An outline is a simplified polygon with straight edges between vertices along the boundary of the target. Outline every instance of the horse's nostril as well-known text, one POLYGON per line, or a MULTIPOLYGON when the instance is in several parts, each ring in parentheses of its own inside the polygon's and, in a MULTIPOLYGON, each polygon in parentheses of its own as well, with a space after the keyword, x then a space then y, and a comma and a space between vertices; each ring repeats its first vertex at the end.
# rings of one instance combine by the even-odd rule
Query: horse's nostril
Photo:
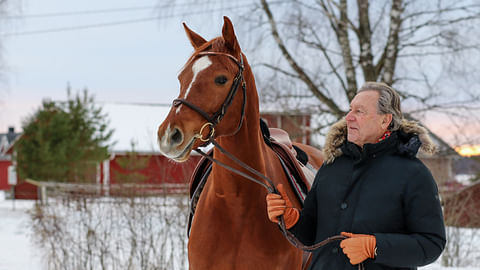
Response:
POLYGON ((170 139, 171 137, 171 142, 174 143, 178 144, 179 143, 182 141, 182 134, 179 129, 175 128, 172 133, 170 139))

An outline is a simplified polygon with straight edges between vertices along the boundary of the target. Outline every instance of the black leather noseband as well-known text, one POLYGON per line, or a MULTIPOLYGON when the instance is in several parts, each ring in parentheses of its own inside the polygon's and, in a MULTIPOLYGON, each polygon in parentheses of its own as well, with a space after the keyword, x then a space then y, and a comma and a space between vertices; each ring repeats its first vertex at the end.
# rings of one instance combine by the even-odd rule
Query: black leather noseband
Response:
MULTIPOLYGON (((235 62, 239 68, 238 72, 233 81, 232 85, 228 94, 223 103, 217 111, 211 115, 206 112, 198 106, 183 98, 178 98, 173 101, 173 106, 176 107, 180 106, 182 104, 197 112, 204 118, 208 121, 206 125, 210 125, 210 137, 214 136, 214 129, 223 118, 226 113, 228 108, 231 104, 240 84, 242 84, 243 95, 243 99, 242 110, 240 119, 239 124, 236 130, 232 135, 236 133, 240 129, 242 125, 245 112, 246 96, 246 86, 243 75, 244 67, 242 54, 240 54, 240 60, 238 60, 232 55, 227 53, 219 52, 200 52, 195 56, 212 55, 221 55, 225 56, 229 58, 235 62)), ((207 142, 208 138, 205 139, 201 138, 202 141, 207 142)))

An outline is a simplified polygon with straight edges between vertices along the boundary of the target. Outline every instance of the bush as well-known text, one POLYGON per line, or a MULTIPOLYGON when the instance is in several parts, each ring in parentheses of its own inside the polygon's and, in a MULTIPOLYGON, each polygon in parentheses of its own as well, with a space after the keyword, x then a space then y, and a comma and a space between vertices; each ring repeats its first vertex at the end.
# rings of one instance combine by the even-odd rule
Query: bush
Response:
POLYGON ((140 269, 144 270, 155 269, 188 269, 186 226, 188 211, 188 202, 186 196, 176 196, 148 197, 99 198, 66 196, 49 199, 49 205, 37 205, 32 214, 34 237, 37 244, 43 247, 45 253, 47 268, 52 270, 103 269, 140 269))

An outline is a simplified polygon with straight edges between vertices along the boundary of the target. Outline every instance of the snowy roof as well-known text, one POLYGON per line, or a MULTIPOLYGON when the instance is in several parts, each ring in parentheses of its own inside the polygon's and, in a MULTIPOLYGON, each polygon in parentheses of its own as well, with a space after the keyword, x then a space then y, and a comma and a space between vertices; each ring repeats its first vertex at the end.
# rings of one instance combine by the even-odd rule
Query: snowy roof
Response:
POLYGON ((16 133, 12 126, 11 128, 10 126, 7 133, 0 133, 0 159, 9 159, 9 158, 6 153, 8 151, 15 141, 21 134, 22 133, 16 133))
POLYGON ((167 115, 171 107, 163 106, 127 105, 121 104, 105 104, 102 108, 103 113, 107 114, 109 122, 109 127, 114 130, 114 132, 110 141, 115 143, 112 150, 115 151, 131 151, 132 149, 131 143, 135 142, 135 151, 144 152, 158 152, 157 139, 157 134, 156 134, 158 127, 163 121, 167 115))

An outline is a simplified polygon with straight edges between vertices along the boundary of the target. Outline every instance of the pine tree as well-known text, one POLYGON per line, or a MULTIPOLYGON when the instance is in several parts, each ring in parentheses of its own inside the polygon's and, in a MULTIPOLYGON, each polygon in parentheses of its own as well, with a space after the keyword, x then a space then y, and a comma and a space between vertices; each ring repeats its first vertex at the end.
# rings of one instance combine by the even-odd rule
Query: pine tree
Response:
POLYGON ((98 163, 108 157, 108 142, 113 132, 108 127, 108 121, 101 108, 96 106, 93 97, 88 95, 88 91, 84 90, 81 94, 77 93, 73 98, 67 88, 67 102, 56 102, 44 100, 41 107, 28 119, 23 124, 23 135, 15 146, 18 172, 21 179, 32 179, 41 181, 76 182, 94 182, 98 163))

